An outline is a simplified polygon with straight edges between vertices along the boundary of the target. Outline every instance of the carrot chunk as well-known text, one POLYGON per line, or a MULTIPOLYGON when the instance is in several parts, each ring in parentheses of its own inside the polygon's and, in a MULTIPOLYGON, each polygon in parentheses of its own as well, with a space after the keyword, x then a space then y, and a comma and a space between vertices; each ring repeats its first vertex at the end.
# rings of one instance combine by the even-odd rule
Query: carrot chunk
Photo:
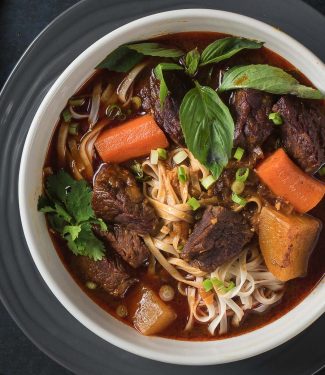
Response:
POLYGON ((96 149, 103 161, 108 162, 120 163, 138 157, 148 155, 152 149, 168 147, 168 141, 162 130, 160 129, 151 115, 144 115, 131 120, 119 126, 107 130, 100 134, 95 143, 96 149))
POLYGON ((315 179, 304 172, 297 166, 292 161, 287 155, 284 150, 280 148, 267 158, 256 168, 256 172, 259 177, 269 188, 273 193, 284 198, 286 200, 300 213, 304 213, 310 210, 318 204, 322 199, 325 193, 325 184, 315 179))

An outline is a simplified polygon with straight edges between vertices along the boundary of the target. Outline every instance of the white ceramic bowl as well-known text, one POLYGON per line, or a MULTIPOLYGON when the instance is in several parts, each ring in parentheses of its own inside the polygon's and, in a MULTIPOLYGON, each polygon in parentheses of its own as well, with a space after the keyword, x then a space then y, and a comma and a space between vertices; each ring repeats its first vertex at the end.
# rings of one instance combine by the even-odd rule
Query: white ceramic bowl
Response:
POLYGON ((221 32, 265 41, 267 47, 284 57, 299 69, 320 89, 325 93, 325 69, 323 63, 308 50, 283 32, 256 20, 236 14, 222 11, 197 9, 165 12, 139 19, 124 26, 110 33, 99 40, 82 53, 60 76, 50 90, 41 104, 30 127, 23 152, 19 180, 19 205, 24 232, 31 254, 38 269, 47 284, 57 298, 73 316, 94 333, 118 347, 147 358, 178 364, 196 365, 224 363, 249 357, 271 349, 293 337, 307 327, 325 311, 325 285, 322 281, 313 292, 291 311, 273 323, 249 333, 237 337, 209 342, 189 342, 142 336, 133 329, 115 319, 91 301, 77 285, 62 264, 55 250, 48 233, 43 214, 36 211, 37 199, 41 192, 41 178, 42 168, 50 139, 57 120, 68 99, 92 73, 96 65, 109 53, 120 45, 128 42, 146 39, 162 34, 189 31, 210 31, 221 32))

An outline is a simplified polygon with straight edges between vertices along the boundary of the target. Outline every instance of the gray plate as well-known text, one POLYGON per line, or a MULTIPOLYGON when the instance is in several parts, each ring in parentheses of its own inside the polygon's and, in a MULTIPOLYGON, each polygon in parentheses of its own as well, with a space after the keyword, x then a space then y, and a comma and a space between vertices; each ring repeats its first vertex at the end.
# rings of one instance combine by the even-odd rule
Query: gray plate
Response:
MULTIPOLYGON (((296 0, 274 0, 269 2, 257 0, 238 1, 234 0, 213 0, 187 1, 169 0, 147 1, 132 1, 86 0, 69 9, 47 27, 26 52, 11 75, 0 96, 0 236, 1 240, 0 265, 0 298, 18 325, 35 344, 52 358, 66 367, 79 374, 102 374, 106 373, 125 374, 196 374, 198 369, 165 364, 144 359, 128 353, 109 344, 96 336, 84 327, 66 311, 56 299, 41 278, 31 259, 22 231, 18 208, 17 189, 18 172, 23 144, 31 122, 36 110, 52 83, 74 58, 97 39, 122 24, 145 15, 172 9, 201 7, 228 10, 254 17, 282 29, 306 45, 324 61, 325 53, 322 40, 325 27, 325 18, 308 6, 296 0)), ((322 340, 325 329, 325 316, 288 343, 257 357, 231 364, 198 368, 201 375, 218 372, 220 374, 311 374, 322 366, 325 360, 325 347, 322 340)))

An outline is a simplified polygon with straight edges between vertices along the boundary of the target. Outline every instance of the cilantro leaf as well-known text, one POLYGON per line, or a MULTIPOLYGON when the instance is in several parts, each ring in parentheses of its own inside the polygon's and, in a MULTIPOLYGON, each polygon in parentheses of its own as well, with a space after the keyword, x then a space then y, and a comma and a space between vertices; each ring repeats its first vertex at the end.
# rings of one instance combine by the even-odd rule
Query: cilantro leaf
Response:
POLYGON ((51 227, 65 239, 70 250, 76 255, 80 255, 87 256, 94 260, 101 260, 105 253, 104 243, 93 234, 93 225, 98 225, 101 231, 107 231, 107 224, 100 218, 96 218, 91 205, 92 195, 92 190, 85 181, 75 181, 69 174, 62 170, 56 174, 48 177, 46 181, 46 189, 45 194, 39 197, 38 204, 38 210, 47 214, 48 222, 51 227))

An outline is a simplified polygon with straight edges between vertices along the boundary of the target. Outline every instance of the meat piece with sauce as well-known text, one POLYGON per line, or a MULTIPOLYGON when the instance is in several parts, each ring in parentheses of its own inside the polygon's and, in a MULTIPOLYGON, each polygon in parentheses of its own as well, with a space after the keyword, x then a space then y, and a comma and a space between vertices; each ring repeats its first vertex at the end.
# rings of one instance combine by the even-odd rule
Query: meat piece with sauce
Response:
POLYGON ((160 104, 159 93, 160 82, 153 76, 151 76, 149 84, 142 89, 140 95, 143 101, 143 108, 147 111, 153 112, 156 122, 170 139, 178 145, 184 145, 184 139, 179 118, 179 110, 182 100, 185 95, 193 86, 190 79, 184 72, 178 71, 164 71, 164 77, 169 91, 162 108, 160 104))
POLYGON ((241 214, 220 206, 208 206, 205 211, 201 220, 195 226, 193 232, 190 236, 188 241, 185 246, 181 255, 183 259, 187 261, 192 265, 199 268, 204 271, 211 272, 234 256, 238 255, 243 248, 252 238, 253 234, 248 223, 241 214))
POLYGON ((285 96, 280 98, 278 102, 273 107, 273 111, 280 113, 284 123, 281 126, 282 142, 287 152, 299 165, 303 169, 308 173, 314 173, 325 161, 325 114, 312 104, 290 96, 285 96))
POLYGON ((85 256, 77 256, 74 260, 75 265, 82 278, 85 282, 89 281, 93 282, 110 294, 116 297, 122 298, 130 287, 138 281, 134 278, 128 275, 119 259, 114 257, 105 257, 101 260, 95 261, 85 256))
POLYGON ((234 92, 231 98, 230 104, 235 123, 234 146, 239 146, 245 149, 253 150, 256 146, 261 146, 273 131, 274 125, 268 118, 269 113, 272 112, 272 106, 274 103, 274 97, 270 94, 261 91, 250 89, 241 89, 234 92))
POLYGON ((104 220, 114 222, 122 225, 126 228, 141 234, 155 233, 158 227, 159 221, 155 211, 148 201, 144 196, 131 172, 124 168, 116 164, 103 164, 95 176, 93 186, 93 191, 92 206, 96 215, 104 220))
POLYGON ((135 232, 127 229, 119 225, 114 225, 112 230, 106 231, 105 232, 101 231, 98 233, 101 238, 106 241, 109 247, 118 253, 124 261, 128 263, 131 267, 136 268, 140 266, 148 259, 149 253, 148 249, 139 235, 135 232))

